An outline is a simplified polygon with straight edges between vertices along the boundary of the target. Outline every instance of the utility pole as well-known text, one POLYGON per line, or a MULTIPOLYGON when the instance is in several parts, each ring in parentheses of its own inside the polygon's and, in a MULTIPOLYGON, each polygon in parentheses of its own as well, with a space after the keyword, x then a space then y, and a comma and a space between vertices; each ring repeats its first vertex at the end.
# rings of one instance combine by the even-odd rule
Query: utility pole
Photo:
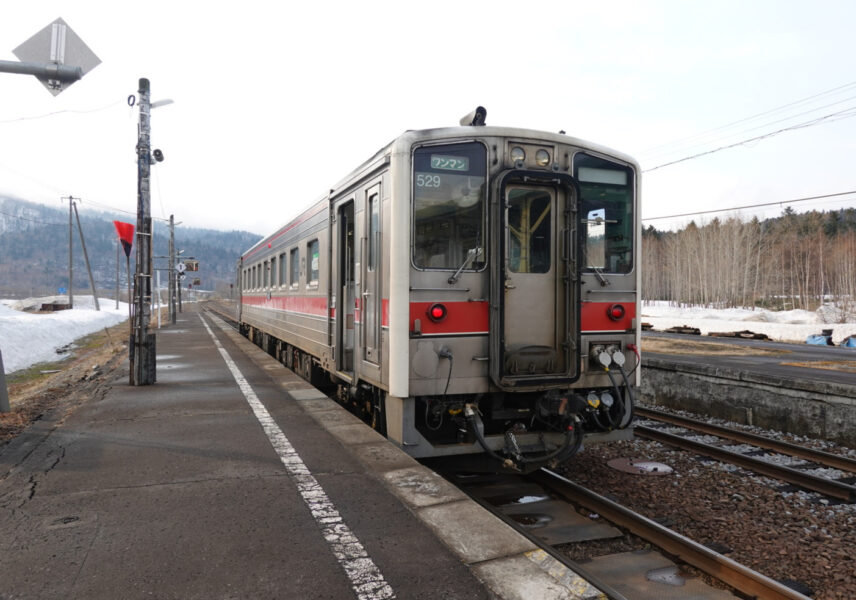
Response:
POLYGON ((150 194, 151 147, 150 142, 150 81, 142 77, 139 81, 139 134, 137 147, 138 163, 138 202, 136 270, 134 284, 134 298, 135 310, 132 343, 130 378, 130 385, 152 385, 156 380, 156 359, 155 334, 148 331, 151 312, 152 266, 151 237, 150 194))
POLYGON ((78 212, 76 207, 76 203, 72 203, 73 205, 81 241, 82 248, 87 269, 94 300, 96 311, 100 311, 100 307, 89 261, 82 228, 80 221, 78 212))
POLYGON ((72 205, 73 197, 69 196, 68 198, 69 202, 69 236, 68 265, 69 280, 68 283, 68 292, 69 308, 73 308, 73 257, 72 252, 73 234, 72 205))

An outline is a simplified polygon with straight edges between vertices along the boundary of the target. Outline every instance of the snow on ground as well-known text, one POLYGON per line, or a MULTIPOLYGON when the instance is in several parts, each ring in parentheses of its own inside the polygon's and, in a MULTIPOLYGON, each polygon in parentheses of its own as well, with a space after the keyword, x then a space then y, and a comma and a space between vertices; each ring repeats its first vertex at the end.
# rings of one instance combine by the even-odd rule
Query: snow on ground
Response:
POLYGON ((681 307, 671 306, 665 302, 643 303, 641 310, 643 322, 651 324, 656 331, 663 331, 671 327, 684 325, 700 329, 703 336, 711 332, 728 332, 748 330, 768 335, 773 340, 803 343, 809 335, 818 334, 825 329, 833 329, 832 340, 837 345, 848 336, 856 334, 856 322, 838 323, 826 323, 821 316, 829 312, 827 308, 814 312, 802 310, 780 311, 772 311, 761 309, 716 309, 696 307, 681 307))
POLYGON ((26 308, 39 308, 43 302, 59 301, 68 302, 65 296, 54 298, 36 298, 24 300, 0 300, 0 349, 5 373, 11 373, 38 363, 60 360, 66 354, 58 354, 57 350, 89 334, 110 327, 128 319, 128 304, 120 302, 117 310, 115 299, 99 298, 100 311, 96 312, 93 297, 74 295, 74 309, 42 314, 23 312, 26 308))
MULTIPOLYGON (((95 312, 93 296, 75 296, 75 309, 45 314, 22 312, 27 308, 38 307, 44 302, 65 301, 65 297, 18 300, 0 300, 0 347, 5 372, 10 373, 40 362, 55 361, 63 357, 57 350, 89 334, 125 321, 128 317, 128 304, 122 303, 115 309, 115 300, 99 299, 101 310, 95 312)), ((670 327, 683 325, 700 328, 701 333, 750 330, 757 333, 763 333, 776 340, 803 343, 809 335, 818 334, 824 329, 833 329, 833 342, 840 344, 841 340, 856 333, 856 322, 825 324, 822 310, 818 313, 799 310, 777 312, 759 309, 715 309, 695 307, 674 307, 665 302, 645 303, 641 308, 643 322, 651 323, 655 330, 662 331, 670 327)))

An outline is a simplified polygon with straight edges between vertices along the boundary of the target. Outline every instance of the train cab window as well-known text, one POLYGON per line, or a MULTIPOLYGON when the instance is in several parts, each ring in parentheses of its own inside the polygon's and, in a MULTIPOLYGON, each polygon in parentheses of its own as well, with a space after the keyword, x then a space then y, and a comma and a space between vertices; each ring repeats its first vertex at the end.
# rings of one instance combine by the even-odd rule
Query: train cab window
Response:
POLYGON ((293 248, 290 253, 290 278, 289 283, 292 288, 297 288, 299 285, 299 248, 293 248))
POLYGON ((574 157, 574 174, 579 184, 581 196, 579 215, 582 221, 582 240, 584 263, 583 270, 625 274, 633 269, 634 206, 634 185, 632 168, 626 165, 580 153, 574 157))
POLYGON ((485 265, 484 261, 486 237, 484 233, 486 208, 486 148, 480 143, 467 143, 420 147, 414 152, 413 193, 413 237, 412 260, 415 267, 420 269, 465 270, 482 270, 485 265))
POLYGON ((309 263, 307 285, 316 287, 318 286, 319 278, 319 266, 320 261, 319 252, 319 243, 317 239, 310 241, 307 245, 307 255, 309 263))

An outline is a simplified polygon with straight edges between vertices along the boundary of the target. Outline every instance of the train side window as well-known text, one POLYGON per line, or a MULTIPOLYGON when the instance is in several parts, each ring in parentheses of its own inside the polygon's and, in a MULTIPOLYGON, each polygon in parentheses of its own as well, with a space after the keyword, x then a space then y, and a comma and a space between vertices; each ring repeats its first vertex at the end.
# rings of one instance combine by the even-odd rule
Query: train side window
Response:
POLYGON ((278 282, 280 286, 286 286, 288 282, 287 281, 287 270, 286 253, 280 253, 278 261, 279 270, 278 277, 278 282))
POLYGON ((317 287, 319 282, 319 264, 320 260, 319 255, 319 241, 316 239, 307 243, 307 255, 309 263, 309 267, 307 271, 307 285, 317 287))
POLYGON ((299 285, 299 248, 293 248, 290 253, 290 280, 289 280, 291 288, 297 288, 299 285))
POLYGON ((574 158, 574 173, 579 185, 581 197, 579 213, 581 217, 584 270, 623 274, 630 273, 633 267, 634 211, 634 175, 632 167, 579 152, 574 158))
POLYGON ((420 147, 415 150, 413 157, 413 232, 412 262, 416 268, 427 269, 459 270, 478 271, 486 267, 483 259, 486 240, 484 232, 486 213, 486 148, 479 142, 420 147))
POLYGON ((378 194, 372 194, 368 200, 368 211, 369 215, 368 234, 368 258, 367 265, 369 270, 374 271, 377 269, 378 263, 379 220, 380 214, 379 198, 378 194))
POLYGON ((263 276, 263 288, 269 288, 269 281, 270 265, 268 261, 264 261, 262 264, 263 276))

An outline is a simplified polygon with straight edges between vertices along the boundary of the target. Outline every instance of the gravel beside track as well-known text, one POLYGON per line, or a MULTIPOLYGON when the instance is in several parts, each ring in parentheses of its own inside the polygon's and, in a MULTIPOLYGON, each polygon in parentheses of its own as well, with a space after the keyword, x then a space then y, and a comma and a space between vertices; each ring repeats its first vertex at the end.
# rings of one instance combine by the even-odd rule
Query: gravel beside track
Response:
MULTIPOLYGON (((650 518, 657 520, 678 532, 722 552, 724 547, 731 550, 726 556, 774 579, 799 581, 809 587, 817 600, 856 600, 856 504, 837 504, 815 494, 783 489, 783 484, 747 472, 735 467, 697 458, 692 454, 653 442, 636 439, 632 441, 590 446, 556 471, 593 491, 607 496, 650 518), (659 461, 675 469, 671 474, 645 475, 628 474, 609 467, 606 463, 614 458, 659 461)), ((813 445, 830 449, 828 443, 818 442, 813 445)))

